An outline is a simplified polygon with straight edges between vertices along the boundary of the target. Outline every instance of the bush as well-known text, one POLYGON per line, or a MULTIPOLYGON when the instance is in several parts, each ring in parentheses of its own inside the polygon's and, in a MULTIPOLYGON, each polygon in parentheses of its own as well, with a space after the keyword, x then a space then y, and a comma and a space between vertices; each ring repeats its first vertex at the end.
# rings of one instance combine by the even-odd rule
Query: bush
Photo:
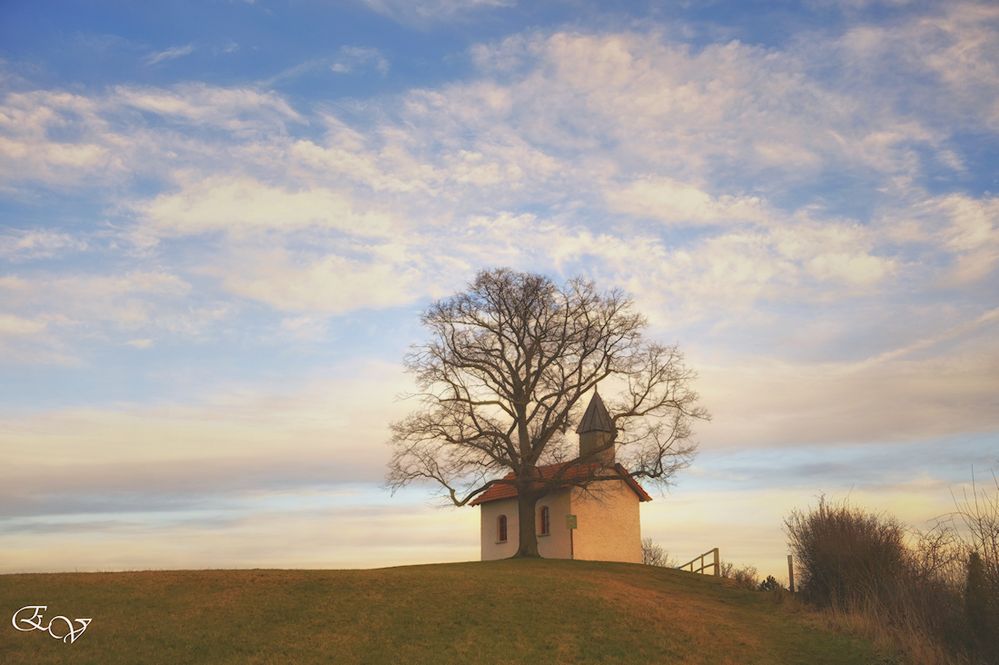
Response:
POLYGON ((817 508, 807 513, 795 511, 785 521, 791 549, 797 563, 799 586, 802 596, 807 602, 824 607, 847 607, 867 603, 872 599, 883 599, 895 592, 903 581, 907 553, 904 543, 905 530, 894 518, 870 514, 845 504, 833 505, 822 497, 817 508))

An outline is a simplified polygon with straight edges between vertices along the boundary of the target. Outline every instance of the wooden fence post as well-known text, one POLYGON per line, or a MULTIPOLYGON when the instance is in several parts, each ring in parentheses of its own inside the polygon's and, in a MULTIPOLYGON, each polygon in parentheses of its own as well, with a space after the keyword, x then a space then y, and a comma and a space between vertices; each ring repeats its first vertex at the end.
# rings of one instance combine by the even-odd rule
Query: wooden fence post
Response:
POLYGON ((793 557, 790 553, 787 556, 788 569, 789 583, 789 589, 791 593, 795 592, 794 570, 793 567, 793 557))
POLYGON ((714 547, 713 553, 713 557, 715 576, 718 577, 721 575, 720 568, 720 562, 719 549, 714 547))

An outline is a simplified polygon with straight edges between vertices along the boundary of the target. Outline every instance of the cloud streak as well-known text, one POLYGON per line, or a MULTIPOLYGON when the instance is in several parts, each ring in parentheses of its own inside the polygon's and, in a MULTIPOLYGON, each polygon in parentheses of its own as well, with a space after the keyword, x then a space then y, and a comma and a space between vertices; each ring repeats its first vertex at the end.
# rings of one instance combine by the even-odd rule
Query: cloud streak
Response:
POLYGON ((154 66, 164 62, 185 57, 193 53, 195 50, 194 44, 188 44, 170 47, 161 51, 152 52, 145 57, 143 61, 148 66, 154 66))

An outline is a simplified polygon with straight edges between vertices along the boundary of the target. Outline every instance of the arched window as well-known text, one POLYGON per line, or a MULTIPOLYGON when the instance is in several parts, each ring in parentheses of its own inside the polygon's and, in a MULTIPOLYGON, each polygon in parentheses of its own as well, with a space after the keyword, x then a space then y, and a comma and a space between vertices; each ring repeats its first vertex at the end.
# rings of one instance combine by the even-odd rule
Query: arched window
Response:
POLYGON ((497 538, 498 542, 507 542, 507 519, 506 515, 499 515, 497 522, 497 538))
POLYGON ((548 506, 542 506, 540 513, 540 535, 546 536, 550 534, 550 512, 548 506))

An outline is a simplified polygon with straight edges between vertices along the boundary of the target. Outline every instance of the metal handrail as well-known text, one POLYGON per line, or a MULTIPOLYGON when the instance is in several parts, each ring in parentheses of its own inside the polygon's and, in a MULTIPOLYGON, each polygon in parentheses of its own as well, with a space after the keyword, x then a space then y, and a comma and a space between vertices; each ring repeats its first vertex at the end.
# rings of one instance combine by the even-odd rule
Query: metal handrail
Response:
POLYGON ((709 568, 714 567, 714 576, 720 576, 720 564, 719 549, 716 547, 694 558, 690 561, 676 568, 680 570, 685 570, 689 568, 689 572, 696 573, 700 573, 709 568), (709 555, 713 555, 712 560, 705 565, 704 558, 709 555), (700 567, 695 570, 693 564, 700 561, 700 567))

